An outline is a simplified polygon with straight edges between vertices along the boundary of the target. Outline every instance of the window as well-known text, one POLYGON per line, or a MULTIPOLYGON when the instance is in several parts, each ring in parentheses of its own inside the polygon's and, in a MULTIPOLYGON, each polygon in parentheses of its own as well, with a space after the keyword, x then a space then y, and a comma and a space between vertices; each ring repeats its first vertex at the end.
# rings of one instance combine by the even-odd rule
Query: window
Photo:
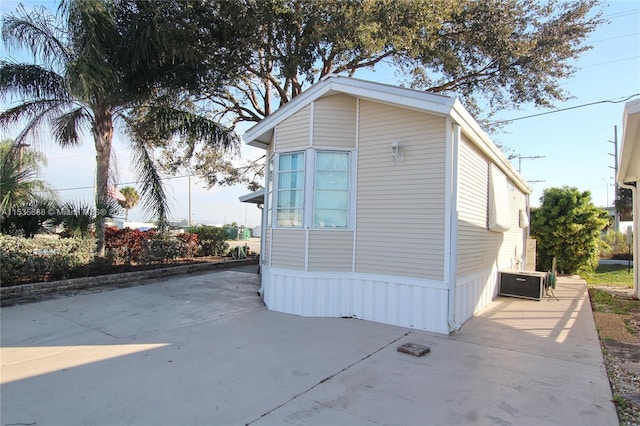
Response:
POLYGON ((303 227, 304 197, 305 163, 305 154, 300 152, 299 153, 281 154, 278 162, 277 197, 276 216, 277 226, 294 227, 303 227))
POLYGON ((325 227, 344 228, 348 226, 349 208, 349 189, 350 175, 349 170, 350 154, 346 152, 319 151, 316 155, 315 173, 313 223, 313 227, 325 227))
MULTIPOLYGON (((274 226, 281 227, 344 228, 350 227, 350 213, 353 207, 350 199, 351 175, 351 153, 343 151, 317 151, 310 149, 303 152, 285 153, 275 157, 274 170, 270 168, 268 176, 273 172, 273 179, 268 177, 268 186, 274 185, 274 191, 269 190, 268 199, 274 201, 274 209, 273 216, 274 226), (312 175, 306 174, 306 164, 310 164, 312 175), (305 192, 305 187, 313 190, 305 192)), ((272 212, 268 206, 268 221, 270 221, 272 212)))

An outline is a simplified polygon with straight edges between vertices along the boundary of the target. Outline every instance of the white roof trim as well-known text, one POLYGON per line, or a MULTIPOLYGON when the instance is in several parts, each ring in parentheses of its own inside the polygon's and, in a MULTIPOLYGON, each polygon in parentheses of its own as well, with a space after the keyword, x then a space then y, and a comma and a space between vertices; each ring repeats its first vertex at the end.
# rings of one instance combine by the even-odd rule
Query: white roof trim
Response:
POLYGON ((341 76, 328 76, 308 89, 255 125, 246 131, 243 136, 245 143, 255 147, 266 149, 271 141, 275 127, 310 103, 324 96, 341 93, 368 100, 416 110, 442 116, 451 117, 453 122, 460 125, 464 134, 471 139, 473 143, 499 167, 503 170, 516 186, 526 193, 533 192, 530 187, 457 99, 442 95, 341 76))
POLYGON ((473 118, 470 113, 466 110, 458 100, 456 100, 451 115, 453 121, 460 125, 463 133, 472 140, 473 143, 495 164, 508 176, 511 181, 523 191, 528 194, 532 193, 532 189, 529 185, 516 170, 515 168, 473 118))
POLYGON ((625 104, 623 116, 623 121, 622 144, 620 154, 618 173, 616 178, 619 183, 632 182, 636 182, 640 181, 640 100, 635 100, 625 104))
POLYGON ((420 110, 442 115, 448 115, 455 100, 446 96, 362 80, 346 77, 336 76, 338 77, 329 77, 320 82, 315 84, 298 96, 249 129, 244 133, 243 138, 247 144, 261 148, 267 148, 272 135, 273 128, 313 101, 327 95, 342 93, 362 98, 420 110))

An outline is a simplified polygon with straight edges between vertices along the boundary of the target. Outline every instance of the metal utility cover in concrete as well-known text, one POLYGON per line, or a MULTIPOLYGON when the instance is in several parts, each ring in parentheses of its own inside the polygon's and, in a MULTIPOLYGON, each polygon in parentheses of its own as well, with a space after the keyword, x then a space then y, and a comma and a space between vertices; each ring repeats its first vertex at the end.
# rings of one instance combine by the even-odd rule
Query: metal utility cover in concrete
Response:
POLYGON ((416 356, 416 357, 420 357, 430 352, 430 347, 409 342, 399 346, 397 349, 399 353, 400 352, 416 356))

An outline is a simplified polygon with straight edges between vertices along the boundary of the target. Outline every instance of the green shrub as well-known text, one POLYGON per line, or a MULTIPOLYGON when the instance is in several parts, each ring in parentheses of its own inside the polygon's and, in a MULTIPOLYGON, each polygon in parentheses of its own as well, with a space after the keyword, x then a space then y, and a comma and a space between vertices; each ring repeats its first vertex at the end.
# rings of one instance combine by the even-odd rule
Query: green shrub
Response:
POLYGON ((73 275, 79 270, 88 266, 93 261, 95 244, 95 240, 91 238, 68 238, 62 239, 42 237, 29 238, 0 235, 0 282, 2 286, 7 286, 30 282, 48 281, 63 279, 73 275))
POLYGON ((183 245, 182 241, 177 238, 164 234, 158 234, 153 238, 143 242, 143 248, 141 262, 146 264, 155 263, 168 263, 180 257, 183 245))
POLYGON ((197 227, 192 227, 187 229, 188 233, 197 235, 197 239, 199 248, 199 256, 223 256, 228 250, 229 246, 225 239, 229 238, 225 229, 211 226, 199 226, 197 227))
POLYGON ((557 258, 557 271, 561 273, 572 274, 579 272, 592 270, 598 264, 598 250, 600 233, 608 223, 608 215, 605 210, 595 207, 591 201, 591 195, 589 191, 580 192, 577 188, 565 186, 561 188, 545 188, 541 201, 541 206, 531 210, 531 236, 537 239, 537 270, 551 270, 553 257, 557 258))

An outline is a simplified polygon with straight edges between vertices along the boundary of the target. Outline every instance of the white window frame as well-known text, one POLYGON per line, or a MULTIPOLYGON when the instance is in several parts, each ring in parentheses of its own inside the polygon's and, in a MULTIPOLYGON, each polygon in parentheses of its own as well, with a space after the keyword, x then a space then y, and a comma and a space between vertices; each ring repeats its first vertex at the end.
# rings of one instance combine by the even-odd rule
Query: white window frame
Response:
POLYGON ((271 224, 270 228, 287 229, 302 229, 325 230, 329 231, 334 230, 353 230, 355 226, 355 214, 356 160, 357 156, 354 150, 350 150, 313 148, 309 148, 304 150, 298 150, 275 153, 272 158, 273 160, 273 167, 271 170, 273 174, 273 178, 270 182, 272 186, 272 190, 267 189, 272 203, 272 207, 268 213, 271 224), (349 186, 347 191, 348 201, 347 224, 345 227, 314 226, 315 194, 316 156, 317 152, 336 152, 349 154, 349 186), (295 226, 279 225, 277 220, 278 208, 280 165, 280 156, 285 155, 297 154, 303 152, 305 161, 304 176, 304 185, 303 192, 304 196, 303 207, 303 219, 302 226, 295 226))
MULTIPOLYGON (((350 229, 352 224, 351 213, 354 210, 351 202, 353 192, 352 191, 353 186, 352 171, 353 170, 352 159, 354 156, 350 151, 322 149, 314 149, 313 168, 313 181, 311 197, 312 197, 312 205, 309 224, 312 229, 334 229, 343 230, 350 229), (346 216, 346 224, 343 226, 322 226, 315 224, 317 204, 317 188, 315 187, 318 170, 318 165, 317 163, 318 155, 322 153, 333 153, 346 154, 348 169, 346 170, 347 174, 347 187, 345 192, 347 197, 346 216)), ((334 209, 326 209, 329 210, 342 210, 341 209, 334 209)))
POLYGON ((273 209, 275 188, 276 188, 274 184, 275 180, 275 170, 274 166, 276 159, 276 155, 272 154, 267 161, 265 177, 266 185, 265 191, 266 191, 265 197, 266 219, 266 227, 271 229, 273 221, 273 209))
POLYGON ((274 160, 274 165, 273 194, 274 206, 272 210, 272 227, 277 228, 296 229, 300 229, 304 228, 306 219, 305 216, 307 209, 306 203, 307 205, 308 189, 307 182, 309 173, 308 172, 308 154, 304 151, 297 150, 299 151, 284 152, 276 154, 274 160), (299 225, 282 225, 278 223, 279 199, 280 195, 279 180, 281 175, 280 162, 281 157, 287 155, 294 155, 296 154, 302 154, 304 162, 303 175, 303 180, 302 193, 303 197, 302 206, 302 223, 299 225))

